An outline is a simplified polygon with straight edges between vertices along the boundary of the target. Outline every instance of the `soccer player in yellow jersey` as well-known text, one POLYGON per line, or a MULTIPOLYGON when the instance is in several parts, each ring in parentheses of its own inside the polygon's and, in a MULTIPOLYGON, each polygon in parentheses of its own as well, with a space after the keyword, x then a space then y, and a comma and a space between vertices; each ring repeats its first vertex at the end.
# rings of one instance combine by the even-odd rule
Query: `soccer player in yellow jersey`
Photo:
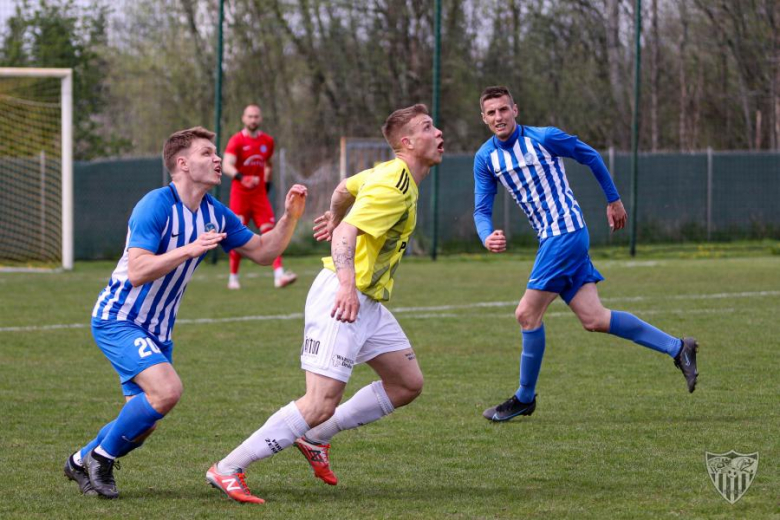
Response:
POLYGON ((329 467, 329 441, 336 433, 373 422, 412 402, 422 391, 423 377, 409 341, 395 318, 380 302, 389 300, 393 287, 393 277, 415 226, 419 183, 427 176, 432 166, 441 162, 444 150, 442 132, 435 127, 425 105, 418 104, 392 112, 381 129, 396 158, 342 181, 333 193, 330 210, 315 220, 314 235, 318 241, 331 240, 331 256, 324 259, 324 267, 313 283, 306 301, 304 338, 301 350, 301 364, 306 373, 306 394, 280 409, 261 427, 226 457, 209 469, 206 476, 209 483, 235 501, 261 503, 262 499, 252 495, 246 486, 244 471, 251 462, 270 457, 294 443, 313 467, 316 477, 333 486, 338 480, 329 467), (381 378, 357 391, 352 398, 339 405, 354 365, 366 362, 381 378))

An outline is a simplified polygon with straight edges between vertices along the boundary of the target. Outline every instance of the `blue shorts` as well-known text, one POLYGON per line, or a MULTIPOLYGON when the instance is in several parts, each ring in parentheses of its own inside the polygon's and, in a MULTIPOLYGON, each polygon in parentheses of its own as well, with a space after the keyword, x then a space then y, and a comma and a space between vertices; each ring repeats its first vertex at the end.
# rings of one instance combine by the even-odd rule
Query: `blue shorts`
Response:
POLYGON ((125 396, 136 395, 144 391, 131 380, 144 370, 157 364, 164 363, 172 363, 173 341, 161 342, 146 330, 133 322, 112 320, 108 321, 93 319, 92 324, 93 337, 118 374, 123 391, 125 396))
POLYGON ((574 232, 546 238, 541 242, 531 274, 526 288, 557 293, 568 305, 584 284, 601 282, 604 278, 593 265, 588 254, 589 246, 589 235, 586 227, 574 232))

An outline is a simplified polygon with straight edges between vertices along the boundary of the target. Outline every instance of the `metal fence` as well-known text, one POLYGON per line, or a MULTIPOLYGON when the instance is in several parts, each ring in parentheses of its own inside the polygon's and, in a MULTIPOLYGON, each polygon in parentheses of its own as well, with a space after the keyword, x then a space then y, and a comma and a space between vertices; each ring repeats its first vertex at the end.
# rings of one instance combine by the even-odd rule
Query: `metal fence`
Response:
MULTIPOLYGON (((745 239, 780 238, 780 153, 716 152, 641 154, 639 168, 638 243, 726 241, 745 239)), ((121 252, 126 235, 126 224, 135 203, 148 191, 162 185, 165 177, 159 157, 75 163, 75 253, 77 259, 115 258, 121 252)), ((469 155, 448 155, 440 167, 439 220, 439 246, 442 253, 482 250, 473 225, 473 157, 469 155)), ((272 195, 277 208, 281 207, 283 194, 292 183, 301 182, 309 185, 310 195, 305 220, 310 221, 328 207, 330 195, 340 178, 340 162, 335 159, 308 172, 295 171, 285 159, 285 152, 280 150, 278 175, 272 195)), ((585 214, 593 245, 628 243, 628 232, 610 234, 605 215, 605 200, 598 184, 587 168, 572 161, 566 161, 567 174, 573 191, 585 214)), ((535 246, 535 239, 525 217, 504 192, 500 190, 495 203, 494 223, 505 230, 511 242, 517 245, 535 246)), ((432 183, 427 179, 420 188, 418 226, 414 238, 414 253, 427 253, 431 243, 433 217, 430 204, 432 183)), ((604 153, 627 208, 630 212, 630 154, 604 153)), ((295 239, 298 251, 307 251, 309 225, 301 225, 295 239)), ((221 199, 227 201, 230 190, 223 186, 221 199)))

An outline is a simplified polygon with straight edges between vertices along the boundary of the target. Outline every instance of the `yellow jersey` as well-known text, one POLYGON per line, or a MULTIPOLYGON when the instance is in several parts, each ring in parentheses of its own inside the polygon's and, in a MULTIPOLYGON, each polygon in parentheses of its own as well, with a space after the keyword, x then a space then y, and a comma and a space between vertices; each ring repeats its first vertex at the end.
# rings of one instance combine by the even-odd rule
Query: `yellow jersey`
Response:
MULTIPOLYGON (((343 220, 364 232, 357 237, 355 256, 356 288, 361 292, 378 301, 389 301, 393 286, 393 276, 400 263, 410 237, 416 226, 417 214, 418 188, 405 162, 400 159, 394 159, 359 173, 347 179, 346 187, 356 199, 348 214, 343 220)), ((335 272, 334 260, 329 256, 322 259, 325 267, 335 272)))

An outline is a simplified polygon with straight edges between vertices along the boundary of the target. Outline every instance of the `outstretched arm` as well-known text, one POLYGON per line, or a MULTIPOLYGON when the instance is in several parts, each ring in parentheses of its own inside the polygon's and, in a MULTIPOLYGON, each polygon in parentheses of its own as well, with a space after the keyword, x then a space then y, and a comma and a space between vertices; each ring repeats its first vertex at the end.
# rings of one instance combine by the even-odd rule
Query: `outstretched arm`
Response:
POLYGON ((269 265, 285 250, 291 239, 298 220, 302 215, 305 208, 305 201, 307 193, 307 187, 297 184, 292 186, 286 197, 285 204, 285 213, 272 230, 260 236, 255 235, 244 245, 235 249, 238 253, 261 265, 269 265))
POLYGON ((334 191, 331 200, 330 209, 320 216, 316 218, 314 222, 313 235, 317 241, 330 241, 334 231, 340 224, 349 209, 355 201, 355 197, 346 187, 347 180, 343 179, 339 184, 334 191))
POLYGON ((588 166, 599 183, 604 193, 608 203, 606 212, 609 225, 612 231, 622 229, 627 221, 627 216, 616 187, 602 158, 596 150, 576 137, 568 134, 554 127, 549 127, 546 132, 544 138, 544 145, 557 155, 572 158, 584 165, 588 166))
POLYGON ((226 233, 220 233, 209 231, 200 235, 196 241, 159 255, 143 248, 131 247, 128 251, 128 279, 133 286, 137 287, 165 276, 187 260, 198 257, 210 250, 216 248, 220 241, 227 237, 226 233))

